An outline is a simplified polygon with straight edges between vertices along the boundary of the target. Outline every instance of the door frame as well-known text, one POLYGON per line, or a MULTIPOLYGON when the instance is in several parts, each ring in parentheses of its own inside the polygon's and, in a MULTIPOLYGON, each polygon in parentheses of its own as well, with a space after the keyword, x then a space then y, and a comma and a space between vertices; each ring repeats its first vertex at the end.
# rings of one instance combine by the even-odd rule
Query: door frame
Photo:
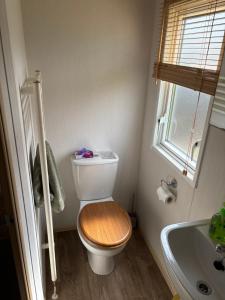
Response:
POLYGON ((7 151, 5 142, 5 138, 4 127, 2 121, 2 114, 0 110, 0 167, 1 179, 0 177, 1 185, 1 195, 3 198, 1 206, 3 213, 5 217, 8 235, 12 250, 12 258, 14 262, 17 278, 18 285, 20 292, 20 296, 21 300, 25 300, 29 299, 29 293, 27 276, 25 266, 22 246, 20 241, 21 241, 18 223, 18 218, 16 210, 10 176, 10 171, 8 161, 7 151))
POLYGON ((17 84, 13 61, 8 24, 6 4, 6 0, 0 0, 0 104, 8 161, 15 212, 17 217, 18 235, 20 242, 20 248, 26 282, 28 299, 35 300, 43 300, 44 296, 42 279, 40 249, 35 211, 32 192, 27 158, 26 145, 24 135, 23 121, 20 98, 20 92, 17 84))

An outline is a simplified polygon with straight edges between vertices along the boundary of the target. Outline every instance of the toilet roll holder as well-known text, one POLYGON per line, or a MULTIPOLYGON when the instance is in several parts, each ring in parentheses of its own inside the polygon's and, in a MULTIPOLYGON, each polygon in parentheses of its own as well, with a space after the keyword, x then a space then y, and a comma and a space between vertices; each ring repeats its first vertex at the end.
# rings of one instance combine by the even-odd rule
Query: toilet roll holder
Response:
POLYGON ((162 188, 164 184, 168 189, 175 197, 176 199, 177 197, 177 188, 178 184, 176 178, 167 178, 169 179, 164 180, 166 179, 161 179, 161 186, 162 188))
POLYGON ((177 189, 177 180, 174 178, 171 179, 166 179, 168 180, 162 179, 161 180, 161 185, 162 187, 164 183, 169 189, 177 189))

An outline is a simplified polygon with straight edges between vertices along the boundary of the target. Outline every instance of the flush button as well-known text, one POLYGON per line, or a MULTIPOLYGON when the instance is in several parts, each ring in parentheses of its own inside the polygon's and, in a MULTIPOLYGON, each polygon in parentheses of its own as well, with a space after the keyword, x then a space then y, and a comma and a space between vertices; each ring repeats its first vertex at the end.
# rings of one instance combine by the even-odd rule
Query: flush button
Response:
POLYGON ((100 152, 100 154, 103 160, 104 159, 115 159, 114 153, 110 151, 103 151, 105 152, 100 152))

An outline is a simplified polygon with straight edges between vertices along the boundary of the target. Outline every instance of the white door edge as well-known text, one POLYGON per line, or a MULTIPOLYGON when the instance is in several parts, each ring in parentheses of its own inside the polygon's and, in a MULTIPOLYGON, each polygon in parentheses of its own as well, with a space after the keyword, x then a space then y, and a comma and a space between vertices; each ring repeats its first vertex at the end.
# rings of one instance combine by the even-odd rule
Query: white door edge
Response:
POLYGON ((19 91, 16 82, 13 65, 11 47, 10 43, 5 0, 0 0, 0 31, 1 35, 0 48, 0 102, 5 129, 7 150, 8 152, 12 177, 12 183, 16 204, 16 208, 19 221, 21 240, 23 249, 25 265, 28 281, 30 296, 32 300, 40 300, 44 299, 41 266, 38 243, 36 219, 33 202, 33 197, 27 161, 26 148, 24 137, 24 133, 19 91))

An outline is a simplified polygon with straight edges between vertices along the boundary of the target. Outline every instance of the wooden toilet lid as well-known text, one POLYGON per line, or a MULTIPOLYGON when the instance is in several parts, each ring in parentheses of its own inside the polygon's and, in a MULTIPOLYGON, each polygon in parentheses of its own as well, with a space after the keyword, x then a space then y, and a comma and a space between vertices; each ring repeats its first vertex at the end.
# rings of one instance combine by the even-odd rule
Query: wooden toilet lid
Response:
POLYGON ((81 211, 79 217, 80 226, 83 233, 87 239, 96 244, 108 247, 118 246, 130 238, 132 230, 131 222, 129 216, 125 210, 121 208, 118 204, 113 201, 107 201, 105 202, 100 202, 86 205, 81 211))

